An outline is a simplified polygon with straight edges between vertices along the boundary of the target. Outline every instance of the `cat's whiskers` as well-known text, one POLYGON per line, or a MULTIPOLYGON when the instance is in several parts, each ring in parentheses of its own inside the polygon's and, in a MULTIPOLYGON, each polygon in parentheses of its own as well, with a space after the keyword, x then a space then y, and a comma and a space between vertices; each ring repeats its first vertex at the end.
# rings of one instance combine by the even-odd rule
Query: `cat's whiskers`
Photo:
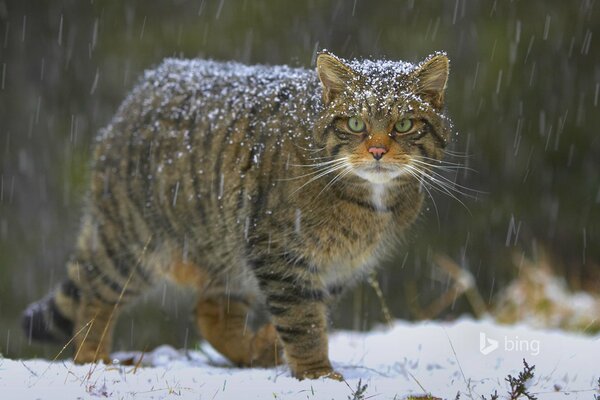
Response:
POLYGON ((415 165, 407 164, 406 166, 407 170, 410 170, 417 174, 416 178, 418 179, 421 184, 431 184, 431 188, 447 195, 458 202, 470 213, 470 210, 463 201, 458 198, 456 194, 473 198, 476 197, 460 190, 457 186, 462 187, 442 176, 438 174, 446 180, 441 180, 431 174, 436 174, 434 171, 429 171, 419 168, 415 165))
MULTIPOLYGON (((413 159, 412 158, 411 163, 416 166, 421 167, 432 172, 441 177, 445 176, 439 173, 456 174, 460 171, 473 171, 472 169, 460 166, 446 166, 436 165, 417 160, 413 159)), ((475 191, 465 187, 464 189, 468 191, 475 191)))
POLYGON ((487 193, 485 192, 462 185, 435 171, 430 170, 429 172, 433 178, 437 179, 445 184, 449 187, 457 190, 454 191, 464 196, 472 199, 476 199, 478 195, 485 194, 487 193))
POLYGON ((301 175, 288 178, 281 178, 277 181, 289 181, 294 180, 313 175, 318 174, 325 171, 330 168, 335 168, 339 166, 344 164, 346 160, 344 159, 338 159, 340 160, 335 160, 329 163, 318 164, 308 165, 294 165, 300 167, 313 167, 318 169, 301 175))
POLYGON ((345 176, 353 170, 353 169, 349 164, 344 170, 337 175, 326 185, 323 188, 317 195, 315 199, 319 197, 323 192, 330 187, 337 181, 345 176))
POLYGON ((427 193, 429 197, 432 201, 436 214, 437 217, 438 227, 441 228, 441 225, 439 212, 435 199, 432 194, 430 190, 428 189, 427 185, 418 174, 411 169, 406 169, 406 172, 413 177, 419 182, 421 188, 423 188, 427 193))
POLYGON ((474 197, 467 193, 463 192, 458 188, 461 186, 433 171, 429 171, 418 167, 413 165, 407 165, 407 168, 417 173, 426 182, 432 183, 432 187, 434 187, 437 189, 443 189, 443 192, 449 195, 453 195, 455 193, 468 197, 474 197), (437 175, 444 178, 444 180, 440 179, 437 175))
POLYGON ((413 157, 411 161, 416 162, 423 163, 430 167, 437 168, 463 169, 471 171, 476 172, 475 170, 460 163, 456 163, 423 156, 419 156, 417 157, 413 157))
MULTIPOLYGON (((301 167, 319 167, 335 163, 341 161, 347 161, 347 157, 342 157, 340 158, 322 162, 318 162, 314 164, 289 164, 290 166, 301 167)), ((322 157, 325 158, 331 158, 329 157, 322 157)))
MULTIPOLYGON (((473 194, 477 195, 478 194, 485 194, 485 192, 480 191, 465 186, 457 183, 451 180, 445 176, 433 170, 427 171, 435 177, 446 182, 454 187, 457 187, 465 191, 464 192, 463 195, 474 198, 473 194)), ((413 159, 411 162, 431 168, 437 168, 443 171, 448 171, 441 168, 441 167, 422 162, 418 160, 413 159)), ((456 168, 455 170, 462 169, 460 168, 456 168)))
POLYGON ((326 146, 319 148, 309 148, 303 147, 299 145, 296 143, 294 143, 295 146, 302 150, 312 153, 314 153, 325 150, 326 148, 326 146))
POLYGON ((318 157, 309 157, 308 160, 314 161, 318 160, 329 159, 332 157, 328 155, 324 156, 318 157))
MULTIPOLYGON (((327 168, 323 168, 308 174, 303 175, 308 176, 316 174, 318 175, 314 176, 302 185, 293 191, 290 195, 290 197, 296 193, 309 184, 331 173, 339 170, 343 168, 350 168, 350 166, 347 162, 346 158, 338 160, 340 161, 332 165, 327 166, 327 168)), ((292 179, 296 179, 301 177, 290 178, 292 179)))
POLYGON ((445 149, 441 149, 443 153, 452 157, 463 158, 471 158, 472 156, 472 155, 465 152, 456 152, 449 150, 445 149))

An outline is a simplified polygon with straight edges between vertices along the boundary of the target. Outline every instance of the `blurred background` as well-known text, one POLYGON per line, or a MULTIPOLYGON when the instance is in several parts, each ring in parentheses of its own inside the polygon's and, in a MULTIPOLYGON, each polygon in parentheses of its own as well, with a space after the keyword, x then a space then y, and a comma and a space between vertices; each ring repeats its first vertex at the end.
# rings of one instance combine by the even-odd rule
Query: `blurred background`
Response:
MULTIPOLYGON (((143 71, 167 57, 197 57, 312 68, 316 51, 326 48, 343 57, 387 58, 418 62, 434 51, 444 50, 452 61, 446 103, 456 131, 448 160, 470 167, 446 174, 448 180, 483 193, 455 198, 436 192, 404 246, 383 267, 377 276, 382 296, 367 282, 346 295, 332 315, 335 329, 367 329, 386 320, 386 307, 392 317, 413 320, 429 318, 452 319, 464 314, 476 315, 545 288, 529 290, 527 285, 543 285, 544 279, 557 284, 564 293, 580 293, 593 304, 600 292, 600 40, 600 10, 593 1, 397 1, 347 0, 290 2, 273 0, 71 1, 12 1, 0 1, 0 353, 10 357, 55 356, 60 348, 30 344, 20 330, 20 314, 27 304, 46 294, 65 275, 64 265, 74 242, 86 190, 93 136, 106 124, 143 71)), ((189 318, 192 297, 165 285, 121 316, 116 337, 116 349, 150 349, 162 343, 191 348, 199 341, 189 318)), ((586 332, 597 330, 598 308, 584 307, 582 315, 591 319, 573 328, 586 332)), ((535 301, 539 311, 556 314, 543 297, 535 301)), ((508 313, 507 323, 522 318, 508 313)))

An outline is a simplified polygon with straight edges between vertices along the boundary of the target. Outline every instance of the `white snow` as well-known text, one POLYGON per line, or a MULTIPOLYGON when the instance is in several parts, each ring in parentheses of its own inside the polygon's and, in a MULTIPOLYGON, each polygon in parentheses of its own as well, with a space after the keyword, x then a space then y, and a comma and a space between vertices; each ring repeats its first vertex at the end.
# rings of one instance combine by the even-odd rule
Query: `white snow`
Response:
MULTIPOLYGON (((503 379, 509 374, 516 376, 522 369, 522 358, 535 367, 535 376, 528 389, 540 399, 592 399, 599 393, 600 361, 600 336, 586 336, 558 331, 537 330, 524 326, 501 326, 492 322, 463 319, 454 322, 396 323, 392 329, 380 328, 369 333, 333 332, 330 339, 330 356, 335 368, 344 375, 346 383, 324 379, 313 381, 299 381, 291 377, 287 367, 268 369, 239 369, 230 367, 224 359, 208 346, 201 351, 178 351, 165 345, 144 356, 142 367, 93 365, 75 366, 69 361, 21 360, 0 359, 0 399, 86 399, 90 398, 145 399, 347 399, 357 387, 359 379, 368 386, 363 398, 384 399, 403 399, 407 396, 428 393, 441 398, 454 399, 459 391, 462 399, 481 399, 481 395, 488 397, 495 390, 506 399, 507 384, 503 379)), ((122 352, 119 357, 128 356, 122 352)))

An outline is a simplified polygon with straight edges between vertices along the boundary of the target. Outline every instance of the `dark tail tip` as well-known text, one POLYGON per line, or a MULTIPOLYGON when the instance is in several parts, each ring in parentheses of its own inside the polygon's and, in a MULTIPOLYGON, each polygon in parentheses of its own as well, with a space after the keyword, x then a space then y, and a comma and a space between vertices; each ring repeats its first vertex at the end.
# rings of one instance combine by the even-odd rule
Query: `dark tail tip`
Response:
POLYGON ((36 341, 62 343, 72 335, 73 327, 73 322, 60 313, 52 296, 48 296, 40 301, 30 304, 22 315, 22 327, 26 336, 28 337, 29 341, 35 340, 36 341))

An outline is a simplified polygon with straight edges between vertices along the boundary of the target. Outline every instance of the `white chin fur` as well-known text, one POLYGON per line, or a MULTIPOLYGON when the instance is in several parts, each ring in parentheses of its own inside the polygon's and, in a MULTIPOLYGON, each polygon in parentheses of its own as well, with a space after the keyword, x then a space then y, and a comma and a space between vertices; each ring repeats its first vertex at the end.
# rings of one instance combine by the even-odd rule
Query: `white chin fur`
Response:
POLYGON ((399 169, 379 171, 371 171, 373 170, 366 171, 362 169, 358 169, 354 171, 356 175, 372 183, 377 184, 383 184, 387 183, 401 175, 405 173, 404 169, 399 169))

